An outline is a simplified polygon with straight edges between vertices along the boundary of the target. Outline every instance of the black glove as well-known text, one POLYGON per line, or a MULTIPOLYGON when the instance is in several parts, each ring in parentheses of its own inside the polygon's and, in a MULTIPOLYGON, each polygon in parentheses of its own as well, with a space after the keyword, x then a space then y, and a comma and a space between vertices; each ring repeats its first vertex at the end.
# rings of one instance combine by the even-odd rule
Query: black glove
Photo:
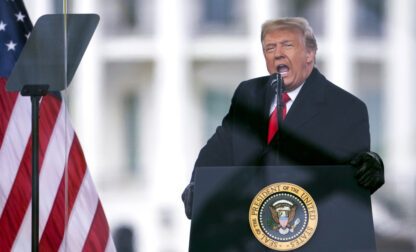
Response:
POLYGON ((350 163, 357 168, 355 173, 355 177, 357 180, 359 185, 363 186, 365 188, 370 190, 371 194, 373 193, 384 184, 384 166, 381 158, 376 153, 368 151, 370 152, 363 152, 354 157, 350 163))
POLYGON ((182 194, 182 200, 184 204, 185 210, 186 215, 188 219, 191 219, 192 217, 192 210, 193 198, 194 186, 194 182, 191 182, 185 189, 183 193, 182 194))

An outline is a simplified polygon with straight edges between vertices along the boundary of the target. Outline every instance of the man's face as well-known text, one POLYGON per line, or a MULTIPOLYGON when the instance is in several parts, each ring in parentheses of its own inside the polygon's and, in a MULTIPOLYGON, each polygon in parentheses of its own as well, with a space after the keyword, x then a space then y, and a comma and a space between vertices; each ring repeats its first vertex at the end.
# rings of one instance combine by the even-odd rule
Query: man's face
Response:
POLYGON ((311 72, 313 68, 314 57, 315 53, 313 50, 306 49, 303 36, 297 29, 281 29, 277 30, 273 30, 266 34, 263 41, 263 51, 265 58, 268 71, 271 74, 278 72, 281 74, 287 91, 291 91, 297 88, 304 82, 311 72))

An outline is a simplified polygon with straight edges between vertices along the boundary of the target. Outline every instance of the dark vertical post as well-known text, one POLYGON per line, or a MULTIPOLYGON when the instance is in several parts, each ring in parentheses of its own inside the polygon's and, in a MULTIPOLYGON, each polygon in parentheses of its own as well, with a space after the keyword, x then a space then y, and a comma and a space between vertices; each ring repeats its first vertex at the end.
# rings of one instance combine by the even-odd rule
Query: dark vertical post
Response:
POLYGON ((32 252, 39 252, 39 104, 41 96, 35 96, 31 96, 32 108, 32 252))
POLYGON ((40 101, 41 97, 46 95, 49 89, 49 85, 24 85, 21 91, 22 96, 30 96, 32 105, 32 171, 32 252, 39 252, 39 109, 40 101))

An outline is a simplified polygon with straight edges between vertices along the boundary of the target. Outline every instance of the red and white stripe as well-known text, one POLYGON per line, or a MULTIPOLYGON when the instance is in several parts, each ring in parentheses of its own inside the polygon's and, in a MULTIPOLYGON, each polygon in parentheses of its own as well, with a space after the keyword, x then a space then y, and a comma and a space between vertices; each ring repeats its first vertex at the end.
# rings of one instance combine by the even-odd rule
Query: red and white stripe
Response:
MULTIPOLYGON (((40 188, 39 228, 40 240, 39 245, 40 251, 115 251, 108 225, 102 206, 90 175, 87 170, 86 162, 78 139, 68 119, 64 103, 58 98, 49 94, 42 99, 40 106, 39 134, 40 146, 39 158, 40 168, 39 180, 40 188), (65 163, 68 159, 67 171, 68 183, 65 187, 65 163), (65 202, 65 190, 67 190, 67 202, 65 202), (65 208, 67 208, 67 218, 65 218, 65 208)), ((6 92, 4 88, 6 80, 0 77, 0 228, 0 251, 29 251, 31 247, 31 108, 30 99, 14 93, 6 92)))

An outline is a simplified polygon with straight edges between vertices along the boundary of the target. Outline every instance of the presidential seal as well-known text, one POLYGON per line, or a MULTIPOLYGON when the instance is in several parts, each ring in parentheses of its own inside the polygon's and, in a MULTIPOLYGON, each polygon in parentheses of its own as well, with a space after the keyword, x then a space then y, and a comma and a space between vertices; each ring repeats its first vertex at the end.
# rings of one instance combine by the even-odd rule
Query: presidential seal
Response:
POLYGON ((316 229, 318 221, 318 214, 316 204, 310 195, 302 188, 294 184, 288 183, 275 183, 264 188, 257 194, 250 205, 249 214, 249 221, 252 232, 259 242, 271 249, 279 251, 289 251, 300 247, 309 241, 316 229))

